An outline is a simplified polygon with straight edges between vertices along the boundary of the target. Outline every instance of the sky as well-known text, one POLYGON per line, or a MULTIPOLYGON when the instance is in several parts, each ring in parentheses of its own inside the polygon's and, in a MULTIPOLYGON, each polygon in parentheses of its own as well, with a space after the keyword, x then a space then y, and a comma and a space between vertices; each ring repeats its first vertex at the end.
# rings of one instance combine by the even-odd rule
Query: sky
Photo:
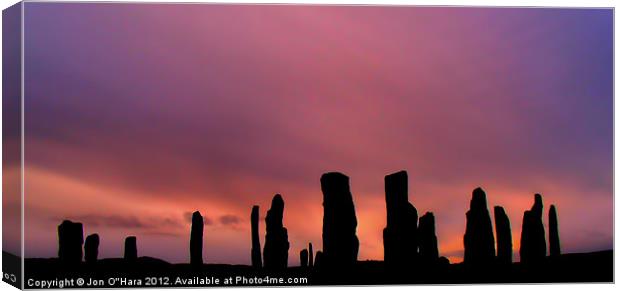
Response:
MULTIPOLYGON (((289 229, 289 265, 299 264, 298 252, 312 242, 315 250, 321 250, 322 200, 319 178, 324 172, 339 171, 349 176, 358 222, 359 260, 383 260, 382 231, 386 224, 384 176, 403 169, 409 172, 409 199, 421 215, 428 211, 435 213, 440 254, 455 262, 462 261, 465 218, 473 188, 481 187, 487 192, 488 206, 503 205, 510 219, 516 261, 523 213, 533 205, 534 193, 543 193, 545 217, 551 203, 557 206, 563 252, 586 252, 613 248, 612 132, 613 76, 612 9, 479 8, 350 6, 25 3, 25 257, 55 257, 57 252, 56 226, 65 218, 84 223, 85 234, 100 233, 100 257, 121 257, 124 236, 137 235, 139 255, 157 257, 173 262, 188 262, 190 213, 198 209, 206 218, 204 260, 211 263, 250 264, 250 218, 252 204, 261 206, 261 243, 264 247, 264 217, 274 194, 280 193, 285 200, 284 225, 289 229)), ((8 177, 19 174, 17 165, 4 171, 8 177)))

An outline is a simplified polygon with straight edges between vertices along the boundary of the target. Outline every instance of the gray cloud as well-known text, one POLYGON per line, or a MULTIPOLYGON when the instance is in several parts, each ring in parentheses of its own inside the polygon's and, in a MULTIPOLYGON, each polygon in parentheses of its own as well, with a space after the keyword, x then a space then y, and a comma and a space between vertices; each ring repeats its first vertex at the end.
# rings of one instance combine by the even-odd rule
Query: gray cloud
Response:
MULTIPOLYGON (((133 229, 154 230, 168 227, 171 228, 180 228, 184 225, 180 220, 173 218, 160 218, 156 217, 140 218, 133 216, 109 215, 88 214, 84 215, 73 216, 66 218, 73 221, 80 222, 87 226, 96 227, 103 227, 118 228, 133 229)), ((60 221, 63 219, 53 218, 54 221, 60 221)))
POLYGON ((220 224, 225 225, 236 225, 240 223, 241 222, 241 218, 235 215, 230 215, 224 215, 219 217, 219 220, 220 224))

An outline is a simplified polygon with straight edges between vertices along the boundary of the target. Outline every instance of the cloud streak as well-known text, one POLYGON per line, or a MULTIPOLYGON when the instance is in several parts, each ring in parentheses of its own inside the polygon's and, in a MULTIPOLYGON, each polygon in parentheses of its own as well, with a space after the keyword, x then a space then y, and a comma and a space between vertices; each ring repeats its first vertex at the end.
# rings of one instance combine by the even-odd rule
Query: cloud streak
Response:
MULTIPOLYGON (((87 214, 85 215, 71 216, 67 219, 75 220, 94 227, 126 228, 131 229, 145 229, 145 230, 161 228, 162 227, 180 228, 184 225, 178 219, 172 218, 165 218, 153 217, 145 219, 140 219, 134 216, 107 215, 87 214)), ((61 218, 56 217, 52 220, 56 222, 61 220, 61 218)))

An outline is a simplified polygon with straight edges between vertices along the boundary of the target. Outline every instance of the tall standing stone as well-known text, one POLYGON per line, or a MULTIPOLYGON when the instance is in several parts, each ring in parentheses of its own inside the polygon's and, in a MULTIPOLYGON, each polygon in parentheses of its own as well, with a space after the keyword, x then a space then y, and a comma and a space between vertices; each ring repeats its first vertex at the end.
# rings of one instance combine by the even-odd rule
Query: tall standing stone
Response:
POLYGON ((300 266, 304 268, 307 267, 308 267, 308 256, 309 258, 308 250, 306 249, 304 249, 300 251, 300 266))
POLYGON ((82 247, 84 242, 83 231, 83 225, 80 223, 64 220, 58 227, 58 234, 59 248, 58 252, 59 260, 64 264, 74 265, 79 264, 82 260, 83 254, 82 247))
POLYGON ((252 245, 251 252, 252 266, 255 268, 262 268, 262 261, 260 244, 259 233, 259 206, 256 205, 252 207, 251 216, 251 233, 252 245))
POLYGON ((309 257, 309 264, 308 262, 309 267, 313 267, 314 265, 314 258, 313 247, 312 243, 309 243, 308 249, 309 257))
POLYGON ((499 263, 504 264, 511 264, 513 252, 512 251, 512 238, 510 222, 508 217, 503 207, 499 206, 494 206, 494 212, 496 233, 497 243, 497 259, 499 263))
POLYGON ((542 196, 539 194, 535 194, 535 199, 534 204, 530 210, 524 212, 522 228, 520 254, 522 264, 523 263, 537 263, 543 260, 546 255, 546 243, 544 227, 542 219, 543 207, 542 196))
POLYGON ((273 199, 270 210, 268 210, 265 220, 266 224, 266 234, 265 245, 263 253, 264 257, 264 266, 268 269, 286 269, 288 262, 288 254, 289 246, 287 229, 283 227, 283 222, 284 202, 280 194, 276 194, 273 199))
POLYGON ((421 259, 427 262, 436 262, 439 257, 437 239, 435 229, 435 220, 434 216, 432 212, 428 212, 420 217, 418 233, 419 237, 419 252, 421 259))
POLYGON ((138 256, 137 255, 137 241, 135 236, 128 236, 130 237, 126 237, 124 247, 124 259, 131 262, 136 261, 138 256))
POLYGON ((96 262, 98 258, 98 248, 100 243, 100 239, 98 234, 95 233, 90 235, 86 237, 84 247, 85 258, 85 262, 91 264, 96 262))
POLYGON ((555 205, 551 205, 549 212, 549 244, 550 256, 555 257, 560 256, 561 254, 560 242, 559 233, 557 213, 555 205))
POLYGON ((194 266, 199 266, 203 264, 203 245, 204 225, 204 221, 199 211, 195 211, 192 215, 192 221, 190 237, 190 264, 194 266))
POLYGON ((322 174, 321 181, 321 187, 323 194, 323 206, 324 210, 323 223, 323 232, 322 236, 323 240, 322 265, 325 268, 350 267, 356 263, 359 247, 359 241, 356 235, 357 221, 351 192, 349 186, 349 177, 341 173, 333 172, 322 174))
POLYGON ((495 244, 492 225, 490 215, 487 207, 486 194, 481 188, 476 188, 472 194, 472 198, 470 202, 470 209, 466 214, 466 231, 464 237, 464 263, 468 265, 477 266, 482 266, 492 264, 495 258, 495 244))
POLYGON ((413 205, 409 202, 408 193, 408 176, 406 171, 402 171, 385 176, 385 194, 387 217, 387 225, 383 232, 384 246, 384 260, 386 265, 391 268, 398 268, 413 264, 416 260, 417 256, 418 236, 417 230, 418 216, 417 211, 413 205))

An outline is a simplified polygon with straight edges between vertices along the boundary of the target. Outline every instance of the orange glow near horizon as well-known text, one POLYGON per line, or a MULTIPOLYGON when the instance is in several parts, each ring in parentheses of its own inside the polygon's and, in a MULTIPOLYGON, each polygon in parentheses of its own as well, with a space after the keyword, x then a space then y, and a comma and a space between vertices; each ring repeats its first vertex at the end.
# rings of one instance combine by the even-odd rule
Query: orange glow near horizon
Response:
MULTIPOLYGON (((206 218, 205 243, 205 256, 213 263, 248 263, 245 254, 250 252, 249 215, 252 204, 248 202, 246 207, 239 207, 235 204, 217 201, 183 200, 174 197, 149 200, 142 196, 116 189, 90 185, 34 167, 26 169, 26 186, 28 195, 27 212, 26 249, 39 249, 29 256, 44 256, 53 253, 57 247, 53 244, 41 245, 40 241, 55 241, 55 227, 63 219, 71 219, 84 222, 85 235, 96 232, 102 236, 101 253, 103 257, 120 257, 122 240, 129 235, 137 235, 139 239, 164 242, 166 246, 186 248, 190 226, 189 214, 198 209, 206 218), (232 221, 222 222, 221 217, 233 217, 232 221), (65 215, 68 204, 73 215, 65 215), (49 216, 41 219, 37 213, 44 213, 49 216), (80 193, 79 198, 69 193, 80 193), (54 197, 51 201, 46 197, 54 197)), ((320 191, 314 191, 315 198, 311 206, 306 204, 310 201, 286 201, 287 195, 283 194, 286 204, 284 222, 289 231, 290 248, 289 261, 290 265, 298 264, 296 255, 312 241, 315 250, 321 250, 322 209, 320 191)), ((360 243, 359 260, 383 260, 382 232, 386 222, 383 196, 354 194, 358 223, 357 233, 360 243)), ((464 214, 468 207, 466 203, 462 208, 463 218, 447 229, 442 218, 446 215, 440 211, 435 211, 440 253, 454 263, 462 262, 464 223, 464 214)), ((521 211, 512 209, 527 209, 531 206, 532 200, 517 193, 504 192, 505 199, 488 199, 503 205, 510 205, 507 209, 512 224, 514 257, 517 261, 521 223, 520 219, 521 211)), ((265 199, 260 205, 260 236, 263 243, 264 233, 264 216, 271 199, 265 199)), ((141 248, 146 256, 162 256, 162 249, 151 246, 141 248)), ((184 261, 173 255, 163 258, 174 261, 184 261)), ((419 216, 432 209, 418 208, 419 216)), ((301 192, 302 196, 309 197, 312 192, 301 192)), ((490 213, 493 218, 491 201, 489 203, 490 213)), ((5 174, 11 175, 12 171, 5 174)))

